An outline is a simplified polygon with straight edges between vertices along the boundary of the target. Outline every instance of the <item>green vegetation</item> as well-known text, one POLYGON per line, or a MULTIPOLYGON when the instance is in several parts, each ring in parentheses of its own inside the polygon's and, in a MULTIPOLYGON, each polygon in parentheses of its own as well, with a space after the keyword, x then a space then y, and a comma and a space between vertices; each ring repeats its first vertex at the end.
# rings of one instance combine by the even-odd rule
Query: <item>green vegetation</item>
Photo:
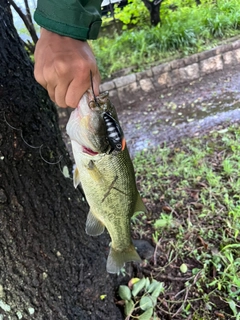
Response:
MULTIPOLYGON (((132 66, 134 71, 140 71, 165 59, 180 57, 211 48, 224 39, 231 37, 240 33, 240 4, 239 0, 220 0, 216 1, 208 0, 201 0, 202 4, 197 6, 194 0, 164 0, 161 6, 160 14, 162 23, 154 28, 150 26, 148 11, 141 0, 132 0, 130 4, 123 10, 116 9, 116 18, 122 21, 124 30, 119 33, 117 32, 108 36, 101 36, 98 40, 91 42, 97 58, 100 70, 103 78, 110 76, 117 71, 127 67, 132 66)), ((105 18, 107 22, 110 18, 105 18)))
POLYGON ((155 246, 155 251, 152 258, 143 262, 138 272, 144 279, 149 277, 151 284, 154 280, 162 290, 158 291, 157 300, 151 296, 152 292, 148 290, 150 283, 146 283, 141 289, 135 292, 130 280, 128 298, 119 293, 121 298, 128 301, 125 305, 126 316, 132 314, 128 319, 191 319, 196 320, 229 319, 240 319, 240 169, 240 130, 235 126, 212 132, 202 137, 187 139, 170 146, 165 146, 139 153, 133 159, 140 191, 149 213, 135 215, 132 223, 133 235, 151 241, 155 246), (141 308, 143 297, 148 297, 148 305, 152 311, 150 317, 140 318, 145 309, 141 308))
POLYGON ((138 312, 138 314, 140 310, 140 315, 135 317, 136 319, 143 320, 149 320, 152 316, 156 317, 156 313, 154 312, 154 308, 157 304, 157 298, 159 297, 160 293, 164 292, 163 283, 159 282, 154 279, 145 278, 143 277, 142 279, 134 278, 129 282, 129 286, 121 285, 118 292, 120 297, 124 300, 124 311, 127 316, 131 316, 133 312, 138 312), (137 296, 140 292, 142 293, 140 298, 137 296))

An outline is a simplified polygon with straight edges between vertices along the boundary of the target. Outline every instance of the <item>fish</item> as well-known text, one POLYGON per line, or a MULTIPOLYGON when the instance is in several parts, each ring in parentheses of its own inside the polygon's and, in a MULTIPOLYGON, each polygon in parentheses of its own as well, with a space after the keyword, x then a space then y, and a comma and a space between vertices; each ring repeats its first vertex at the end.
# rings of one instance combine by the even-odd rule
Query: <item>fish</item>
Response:
POLYGON ((73 181, 75 189, 80 182, 90 209, 87 217, 85 230, 88 235, 93 236, 97 236, 103 233, 106 226, 111 239, 110 250, 108 255, 106 268, 108 273, 119 273, 122 267, 128 262, 132 261, 141 262, 141 259, 134 246, 131 239, 130 220, 134 213, 140 211, 146 212, 145 207, 136 186, 135 175, 133 165, 127 147, 123 132, 119 122, 116 110, 110 100, 108 91, 97 96, 96 97, 90 88, 82 97, 78 106, 71 114, 66 127, 66 131, 70 138, 76 167, 73 176, 73 181))

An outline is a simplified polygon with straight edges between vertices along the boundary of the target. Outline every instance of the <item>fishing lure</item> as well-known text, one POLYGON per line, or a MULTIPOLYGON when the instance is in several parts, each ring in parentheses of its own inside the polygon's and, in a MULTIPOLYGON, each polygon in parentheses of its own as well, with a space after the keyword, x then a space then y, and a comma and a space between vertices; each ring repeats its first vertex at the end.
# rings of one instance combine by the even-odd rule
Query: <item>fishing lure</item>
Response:
POLYGON ((104 112, 103 114, 103 118, 105 122, 106 126, 108 139, 110 144, 112 148, 111 152, 114 151, 121 151, 125 148, 125 144, 120 127, 113 117, 108 113, 110 112, 104 112))
MULTIPOLYGON (((103 118, 106 125, 107 132, 107 136, 111 147, 110 154, 114 151, 120 152, 120 151, 124 150, 126 143, 125 139, 123 138, 123 134, 121 129, 119 125, 116 121, 110 114, 109 112, 104 112, 103 114, 103 118)), ((93 87, 92 71, 90 71, 90 77, 91 85, 95 103, 99 106, 99 104, 95 95, 93 87)))

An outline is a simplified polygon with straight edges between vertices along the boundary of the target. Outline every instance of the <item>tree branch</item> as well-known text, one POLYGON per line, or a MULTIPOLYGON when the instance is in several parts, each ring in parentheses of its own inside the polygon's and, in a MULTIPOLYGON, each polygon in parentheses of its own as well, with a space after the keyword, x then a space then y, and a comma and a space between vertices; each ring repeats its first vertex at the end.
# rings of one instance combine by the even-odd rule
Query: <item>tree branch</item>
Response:
POLYGON ((27 14, 27 17, 30 23, 33 24, 33 23, 30 10, 28 2, 28 0, 24 0, 26 10, 27 14))
POLYGON ((26 27, 29 32, 32 39, 34 43, 35 44, 36 44, 38 40, 38 37, 32 21, 31 15, 28 3, 27 4, 27 0, 24 0, 26 8, 27 13, 26 15, 22 12, 21 8, 17 6, 17 5, 14 0, 9 0, 10 5, 12 5, 12 6, 18 14, 24 23, 26 27))

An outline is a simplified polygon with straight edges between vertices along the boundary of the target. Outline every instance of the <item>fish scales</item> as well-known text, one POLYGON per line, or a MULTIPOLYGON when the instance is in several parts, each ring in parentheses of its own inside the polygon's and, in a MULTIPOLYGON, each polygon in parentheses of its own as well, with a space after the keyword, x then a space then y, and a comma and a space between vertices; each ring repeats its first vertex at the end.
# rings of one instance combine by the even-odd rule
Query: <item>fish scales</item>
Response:
POLYGON ((133 199, 136 199, 138 192, 135 186, 135 178, 132 172, 133 168, 129 168, 126 163, 132 164, 127 150, 126 148, 117 159, 115 155, 106 155, 98 161, 96 161, 95 166, 97 166, 98 173, 93 185, 91 177, 91 169, 88 169, 88 158, 85 164, 85 168, 79 168, 83 173, 84 169, 87 173, 82 175, 81 181, 88 203, 95 204, 92 208, 92 212, 106 227, 109 231, 112 241, 112 247, 115 247, 115 243, 121 243, 121 247, 124 247, 131 242, 129 238, 130 230, 130 219, 134 211, 135 205, 133 199), (119 211, 122 214, 118 214, 119 211))
POLYGON ((111 112, 111 116, 121 130, 114 107, 110 102, 107 93, 101 95, 95 104, 85 95, 82 99, 78 108, 72 112, 67 127, 67 132, 71 139, 73 153, 76 164, 76 169, 74 173, 74 185, 76 186, 80 181, 90 208, 86 224, 86 232, 90 235, 95 236, 102 233, 106 226, 111 238, 111 247, 107 262, 107 271, 111 273, 115 273, 119 272, 124 263, 130 261, 141 261, 132 243, 130 232, 130 219, 134 212, 146 210, 141 200, 136 186, 134 170, 127 147, 123 144, 123 150, 119 151, 113 151, 111 144, 108 139, 108 134, 105 122, 103 116, 105 112, 111 112), (103 143, 108 147, 104 147, 105 152, 103 152, 103 143))

